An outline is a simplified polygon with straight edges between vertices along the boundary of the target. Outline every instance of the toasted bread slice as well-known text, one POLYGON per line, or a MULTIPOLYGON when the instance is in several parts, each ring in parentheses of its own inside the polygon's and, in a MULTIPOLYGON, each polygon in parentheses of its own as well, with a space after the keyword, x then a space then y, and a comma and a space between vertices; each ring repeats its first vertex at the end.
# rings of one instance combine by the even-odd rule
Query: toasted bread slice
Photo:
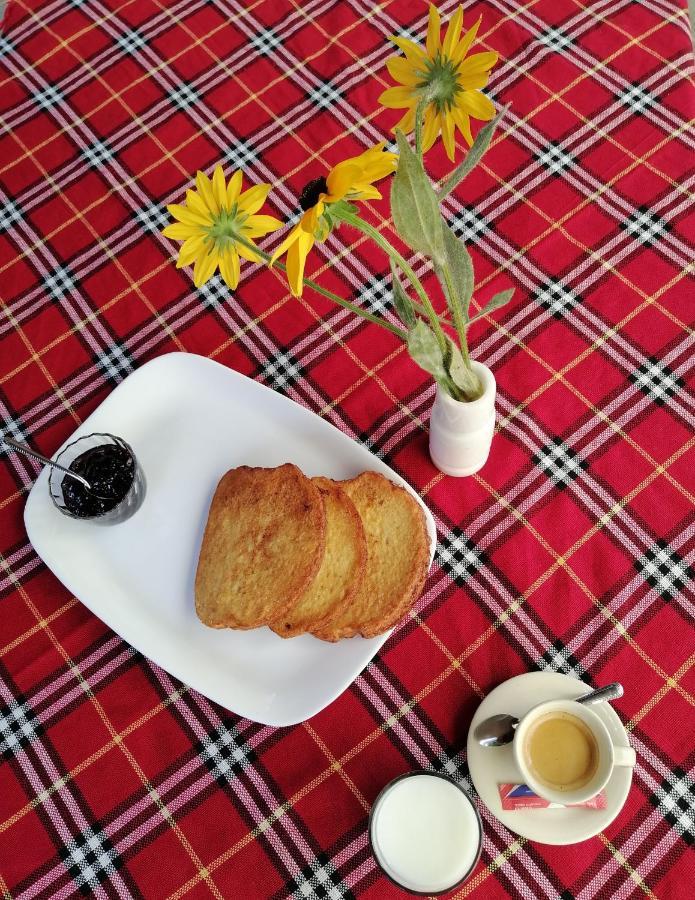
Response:
POLYGON ((299 599, 281 619, 271 625, 272 630, 282 637, 292 637, 321 625, 344 610, 349 605, 361 586, 364 578, 367 554, 367 545, 362 522, 354 504, 338 483, 325 478, 313 478, 313 482, 323 495, 326 509, 326 547, 321 567, 316 577, 299 599))
POLYGON ((354 479, 340 484, 356 506, 365 528, 368 552, 365 578, 359 590, 348 607, 322 625, 311 629, 312 633, 325 640, 332 641, 358 634, 368 638, 382 633, 397 623, 419 596, 429 568, 429 538, 422 508, 408 492, 377 473, 365 472, 354 479))
POLYGON ((247 629, 265 625, 283 615, 305 591, 318 572, 325 549, 326 518, 323 498, 317 487, 294 465, 286 464, 274 469, 253 468, 244 466, 228 471, 221 480, 214 494, 203 539, 195 581, 196 611, 202 622, 210 627, 247 629))

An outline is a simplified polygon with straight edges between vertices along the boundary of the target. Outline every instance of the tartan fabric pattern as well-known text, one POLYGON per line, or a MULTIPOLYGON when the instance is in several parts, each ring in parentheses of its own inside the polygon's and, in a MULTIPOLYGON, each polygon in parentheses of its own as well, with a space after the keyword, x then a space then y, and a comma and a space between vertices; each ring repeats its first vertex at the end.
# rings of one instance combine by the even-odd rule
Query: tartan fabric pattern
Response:
POLYGON ((320 854, 319 858, 313 861, 294 878, 295 888, 290 896, 299 900, 352 900, 353 894, 340 879, 332 862, 324 854, 320 854))
POLYGON ((253 762, 253 751, 242 739, 237 728, 233 725, 230 729, 221 724, 214 731, 212 735, 206 735, 200 743, 199 754, 219 784, 229 780, 253 762))
POLYGON ((585 462, 577 458, 576 452, 556 437, 550 444, 540 449, 538 453, 533 459, 534 464, 550 478, 556 487, 561 488, 566 486, 580 474, 582 468, 586 466, 585 462))
POLYGON ((664 781, 659 789, 651 800, 688 845, 692 845, 695 841, 695 781, 677 766, 664 781))
MULTIPOLYGON (((631 792, 620 816, 597 837, 567 850, 517 839, 481 806, 486 841, 477 873, 454 896, 553 898, 682 898, 695 877, 695 755, 690 737, 695 703, 695 582, 693 308, 693 54, 683 1, 482 0, 465 6, 468 26, 481 15, 480 48, 502 54, 487 90, 497 105, 512 104, 483 162, 442 205, 451 228, 470 245, 476 272, 475 309, 510 284, 517 290, 512 304, 471 326, 472 355, 493 368, 497 383, 497 430, 489 463, 463 481, 443 477, 430 463, 425 446, 434 387, 392 336, 313 295, 293 300, 279 271, 244 262, 239 289, 231 294, 218 274, 200 289, 173 263, 176 247, 161 235, 168 203, 180 202, 196 170, 242 169, 245 185, 270 181, 269 212, 292 224, 301 187, 340 160, 383 140, 392 148, 395 114, 378 107, 391 33, 421 41, 428 11, 425 2, 173 0, 139 2, 9 0, 0 36, 0 428, 50 454, 122 379, 149 359, 173 349, 201 353, 264 383, 317 412, 399 471, 419 490, 438 521, 438 546, 430 576, 415 608, 349 689, 322 713, 292 729, 271 729, 232 715, 176 681, 113 634, 57 582, 27 543, 21 512, 37 470, 28 459, 0 451, 0 892, 8 898, 103 897, 394 898, 402 894, 377 872, 365 832, 370 805, 387 780, 411 768, 445 771, 472 791, 465 751, 466 727, 478 702, 502 680, 531 669, 563 672, 594 686, 619 679, 627 690, 616 706, 639 756, 631 792)), ((351 230, 339 230, 315 248, 307 272, 344 296, 395 322, 386 258, 351 230)), ((364 214, 390 239, 397 241, 386 203, 369 201, 364 214)), ((427 264, 408 257, 441 309, 442 302, 427 264)), ((426 158, 436 178, 449 171, 441 146, 426 158)))
POLYGON ((75 885, 79 888, 81 893, 88 896, 113 874, 121 863, 103 832, 95 831, 90 825, 85 833, 74 839, 60 851, 60 855, 66 868, 72 877, 75 885))
POLYGON ((662 541, 657 541, 656 545, 648 550, 636 563, 637 569, 651 586, 665 599, 677 598, 686 586, 693 578, 693 572, 675 552, 662 541))
POLYGON ((41 726, 34 716, 30 708, 26 703, 14 697, 5 708, 0 708, 0 752, 6 756, 17 755, 24 746, 35 739, 41 732, 41 726))
POLYGON ((485 562, 483 554, 459 529, 454 529, 444 536, 437 548, 437 558, 439 563, 443 568, 457 584, 461 585, 485 562))
POLYGON ((631 380, 657 405, 662 405, 683 386, 683 381, 658 359, 650 357, 640 365, 635 373, 631 376, 631 380))

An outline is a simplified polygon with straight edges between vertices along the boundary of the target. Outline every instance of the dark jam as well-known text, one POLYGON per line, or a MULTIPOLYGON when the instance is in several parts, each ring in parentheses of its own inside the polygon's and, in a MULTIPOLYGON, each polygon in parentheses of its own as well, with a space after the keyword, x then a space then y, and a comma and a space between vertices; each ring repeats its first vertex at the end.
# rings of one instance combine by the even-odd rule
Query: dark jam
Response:
POLYGON ((69 465, 70 470, 86 479, 92 487, 91 492, 82 484, 66 475, 61 482, 64 506, 73 515, 84 518, 101 516, 116 507, 127 495, 133 483, 135 472, 133 456, 124 448, 114 444, 105 444, 90 449, 77 456, 69 465))

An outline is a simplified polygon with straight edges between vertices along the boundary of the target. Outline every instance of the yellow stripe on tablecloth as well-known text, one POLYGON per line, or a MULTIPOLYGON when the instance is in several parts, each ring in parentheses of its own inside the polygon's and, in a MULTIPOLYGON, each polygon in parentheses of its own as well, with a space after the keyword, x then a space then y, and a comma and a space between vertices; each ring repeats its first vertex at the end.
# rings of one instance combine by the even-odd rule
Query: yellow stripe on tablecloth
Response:
MULTIPOLYGON (((332 759, 329 751, 323 751, 331 763, 322 775, 315 779, 308 785, 304 786, 301 791, 294 795, 294 798, 281 806, 266 820, 269 822, 281 815, 301 796, 305 796, 316 786, 332 774, 337 771, 335 767, 338 766, 338 770, 342 769, 344 762, 355 757, 370 743, 378 738, 383 732, 383 728, 376 728, 370 735, 345 754, 339 759, 332 759)), ((243 838, 235 846, 236 849, 230 848, 216 860, 203 866, 201 860, 192 858, 198 869, 198 874, 179 889, 174 896, 180 896, 193 886, 202 881, 206 881, 211 890, 219 897, 219 892, 216 888, 216 885, 211 880, 211 873, 238 850, 263 831, 263 822, 257 828, 243 838)), ((439 676, 432 681, 427 687, 422 689, 413 699, 404 704, 394 717, 389 718, 396 722, 401 717, 407 714, 412 707, 420 700, 437 687, 442 684, 447 677, 455 671, 459 671, 464 679, 467 673, 462 670, 461 662, 464 661, 459 657, 455 658, 450 654, 446 654, 449 659, 449 666, 442 670, 439 676)), ((635 643, 633 645, 636 652, 648 663, 659 676, 664 678, 664 687, 654 696, 658 696, 662 692, 662 697, 670 690, 675 689, 692 704, 694 699, 678 684, 678 679, 686 672, 687 672, 693 660, 689 661, 689 665, 685 664, 681 666, 677 673, 672 676, 668 675, 659 667, 650 658, 639 646, 639 644, 635 643)), ((691 441, 670 457, 667 462, 657 467, 630 492, 630 494, 619 503, 615 504, 613 508, 606 515, 609 517, 616 514, 623 505, 628 502, 656 478, 659 474, 666 473, 668 467, 686 451, 692 443, 691 441)), ((665 314, 668 314, 672 321, 676 321, 675 317, 656 303, 656 298, 661 296, 668 286, 665 286, 653 295, 648 295, 641 292, 644 302, 637 311, 634 311, 619 324, 608 329, 600 339, 594 342, 594 344, 585 351, 584 357, 590 355, 600 343, 606 340, 608 336, 613 334, 636 314, 650 304, 655 305, 665 314)), ((577 541, 571 548, 560 556, 545 542, 546 548, 554 558, 554 563, 547 572, 555 571, 560 566, 565 568, 568 572, 572 572, 571 566, 568 565, 568 560, 575 551, 589 539, 594 531, 590 528, 584 536, 577 541)), ((612 623, 616 627, 621 631, 623 638, 631 640, 631 636, 625 633, 617 620, 602 607, 598 598, 594 597, 583 582, 575 575, 575 581, 584 592, 600 610, 612 623)), ((488 868, 489 872, 493 871, 501 865, 523 845, 524 841, 515 841, 498 857, 493 862, 488 868)), ((520 600, 517 600, 510 608, 510 615, 520 608, 520 606, 543 581, 537 580, 524 594, 520 600)), ((113 728, 113 726, 109 727, 111 723, 102 716, 102 719, 112 735, 112 741, 107 745, 108 749, 112 749, 116 746, 121 746, 123 741, 119 739, 119 734, 113 728)), ((557 372, 551 367, 548 367, 552 374, 552 376, 547 383, 547 386, 552 385, 557 379, 562 381, 562 377, 577 363, 573 363, 557 372)), ((138 773, 144 786, 150 791, 151 786, 144 775, 136 760, 133 756, 129 761, 131 765, 138 773)), ((619 860, 623 866, 627 868, 629 864, 627 860, 622 855, 619 850, 610 845, 611 852, 615 855, 621 857, 619 860)), ((600 414, 599 410, 578 392, 578 396, 580 396, 582 400, 595 414, 600 414)), ((70 666, 76 668, 73 662, 58 642, 56 648, 59 649, 70 666)), ((478 477, 479 482, 493 497, 497 493, 482 479, 478 477)), ((28 593, 24 592, 23 597, 24 601, 31 607, 37 616, 38 612, 29 597, 28 593)), ((641 158, 633 156, 633 164, 627 171, 628 171, 636 165, 642 164, 646 161, 641 158)), ((618 432, 622 434, 621 430, 606 416, 605 421, 618 432)), ((604 525, 607 519, 604 517, 593 527, 597 530, 604 525)), ((170 826, 176 831, 178 824, 169 817, 168 821, 170 826)), ((88 766, 88 762, 85 761, 72 772, 74 772, 78 769, 81 771, 88 766)), ((421 624, 425 631, 430 634, 431 639, 435 637, 429 628, 425 624, 421 624)), ((530 524, 521 517, 525 528, 527 526, 532 533, 535 531, 530 524)), ((556 229, 555 222, 552 227, 547 229, 544 236, 546 236, 556 229)), ((311 152, 311 158, 322 159, 321 153, 315 153, 311 152)), ((249 96, 245 103, 257 100, 259 95, 255 96, 249 96)), ((496 500, 504 506, 505 502, 501 495, 497 495, 496 500)), ((635 286, 631 285, 626 278, 625 283, 632 288, 639 294, 641 293, 635 286)), ((371 377, 371 370, 368 370, 363 366, 365 373, 365 378, 371 377)), ((539 396, 546 387, 545 385, 542 389, 537 389, 537 392, 534 392, 534 396, 539 396)), ((92 702, 97 703, 96 699, 91 694, 87 686, 87 692, 90 696, 92 702)), ((558 94, 553 96, 549 102, 552 102, 552 99, 559 99, 564 90, 558 94)), ((517 412, 516 410, 507 417, 507 422, 511 420, 517 412)), ((531 352, 523 344, 523 342, 516 342, 527 352, 531 352)), ((669 286, 675 283, 680 278, 677 275, 669 284, 669 286)), ((541 535, 536 532, 535 537, 542 542, 544 540, 541 535)), ((595 254, 594 257, 599 263, 603 262, 598 254, 595 254)), ((391 229, 391 223, 384 223, 382 227, 391 229)), ((482 281, 481 285, 486 283, 494 276, 490 276, 482 281)), ((585 250, 589 250, 579 242, 574 243, 585 250)), ((585 73, 585 75, 577 79, 576 83, 579 83, 583 77, 587 77, 589 73, 585 73)), ((39 622, 44 620, 38 620, 35 628, 44 627, 39 622)), ((138 721, 145 720, 147 717, 151 717, 150 712, 143 717, 138 721)), ((181 833, 178 839, 186 841, 185 836, 181 833)), ((545 580, 549 577, 546 572, 543 576, 539 576, 545 580)), ((464 651, 463 657, 467 658, 471 654, 464 651)), ((476 650, 483 644, 476 641, 476 650)), ((165 707, 166 703, 159 704, 157 709, 165 707)), ((440 649, 446 646, 437 640, 435 643, 441 644, 440 649)), ((470 687, 473 687, 474 682, 472 680, 468 682, 470 687)), ((367 121, 372 117, 365 117, 360 121, 367 121)), ((527 404, 523 404, 518 408, 519 412, 527 404)), ((511 504, 506 504, 511 510, 515 510, 511 504)), ((466 892, 473 889, 471 885, 470 890, 467 886, 464 890, 466 892)), ((15 581, 21 594, 22 592, 18 582, 15 581)), ((258 104, 267 110, 269 109, 263 104, 258 104)), ((408 409, 399 403, 398 405, 403 409, 408 409)), ((494 625, 491 630, 488 635, 494 632, 494 625)), ((135 723, 128 727, 134 729, 135 723)), ((501 271, 505 267, 500 267, 497 272, 501 271)), ((78 213, 73 221, 80 217, 78 213)), ((535 208, 532 204, 528 203, 531 208, 535 208)), ((514 511, 517 515, 521 516, 518 511, 514 511)), ((418 422, 420 420, 410 414, 418 422)), ((215 127, 213 122, 210 127, 215 127)), ((329 145, 324 145, 323 150, 329 145)), ((346 248, 346 253, 351 248, 346 248)), ((464 897, 464 892, 459 895, 464 897)), ((646 156, 652 155, 651 153, 644 155, 646 156)), ((533 240, 536 241, 542 239, 540 238, 533 240)), ((47 632, 51 633, 50 627, 47 632)), ((151 711, 152 715, 157 714, 151 711)), ((638 41, 633 41, 633 43, 638 43, 638 41)), ((273 117, 277 122, 277 117, 273 117)), ((668 143, 669 138, 664 143, 668 143)), ((616 146, 621 146, 616 142, 616 146)), ((620 173, 619 177, 625 173, 620 173)), ((279 308, 277 305, 273 308, 279 308)), ((500 328, 501 332, 505 330, 500 328)), ((656 172, 659 170, 652 169, 656 172)), ((527 403, 532 401, 526 400, 527 403)), ((350 31, 349 27, 346 31, 350 31)), ((469 645, 468 649, 473 645, 469 645)), ((527 202, 524 197, 524 202, 527 202)), ((609 270, 612 267, 608 266, 609 270)), ((54 640, 54 645, 57 643, 54 640)), ((650 893, 647 887, 647 892, 650 893)), ((350 392, 345 395, 348 396, 350 392)), ((588 199, 586 202, 590 202, 588 199)), ((339 343, 335 337, 337 343, 339 343)), ((106 749, 104 752, 108 752, 106 749)), ((93 753, 95 759, 96 757, 93 753)))
MULTIPOLYGON (((103 706, 94 693, 77 665, 47 623, 44 630, 53 647, 72 672, 76 681, 82 688, 103 724, 111 736, 112 742, 119 748, 167 823, 176 836, 202 878, 217 900, 224 900, 223 896, 209 874, 203 866, 202 861, 177 822, 153 786, 133 754, 121 739, 120 735, 108 716, 103 706)), ((0 555, 0 565, 6 569, 10 578, 26 605, 39 623, 42 619, 38 609, 21 583, 13 574, 4 557, 0 555)))
POLYGON ((5 831, 37 807, 43 803, 66 784, 78 776, 92 765, 121 744, 125 738, 129 736, 151 720, 190 690, 185 684, 173 692, 125 728, 115 733, 111 739, 71 769, 63 774, 60 779, 38 794, 30 801, 4 821, 0 823, 0 833, 5 831))
POLYGON ((21 324, 17 322, 9 307, 4 306, 4 311, 6 315, 20 339, 29 353, 29 364, 35 364, 44 377, 54 393, 59 399, 61 404, 65 410, 71 417, 76 424, 81 424, 81 420, 71 403, 68 400, 63 390, 58 384, 48 370, 44 362, 33 346, 21 324))

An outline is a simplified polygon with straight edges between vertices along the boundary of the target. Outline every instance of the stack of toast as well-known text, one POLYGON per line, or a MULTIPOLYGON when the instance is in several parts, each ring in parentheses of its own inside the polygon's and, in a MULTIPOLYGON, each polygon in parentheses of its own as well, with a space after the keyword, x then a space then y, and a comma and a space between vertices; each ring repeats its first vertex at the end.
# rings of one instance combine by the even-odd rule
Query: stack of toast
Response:
POLYGON ((227 471, 219 483, 212 500, 199 559, 195 585, 196 611, 201 621, 209 627, 247 629, 267 625, 279 636, 289 638, 306 632, 329 642, 353 636, 373 637, 396 625, 418 598, 430 566, 429 539, 423 510, 410 493, 371 470, 347 481, 338 482, 322 477, 308 479, 295 465, 287 464, 269 469, 244 466, 227 471))

